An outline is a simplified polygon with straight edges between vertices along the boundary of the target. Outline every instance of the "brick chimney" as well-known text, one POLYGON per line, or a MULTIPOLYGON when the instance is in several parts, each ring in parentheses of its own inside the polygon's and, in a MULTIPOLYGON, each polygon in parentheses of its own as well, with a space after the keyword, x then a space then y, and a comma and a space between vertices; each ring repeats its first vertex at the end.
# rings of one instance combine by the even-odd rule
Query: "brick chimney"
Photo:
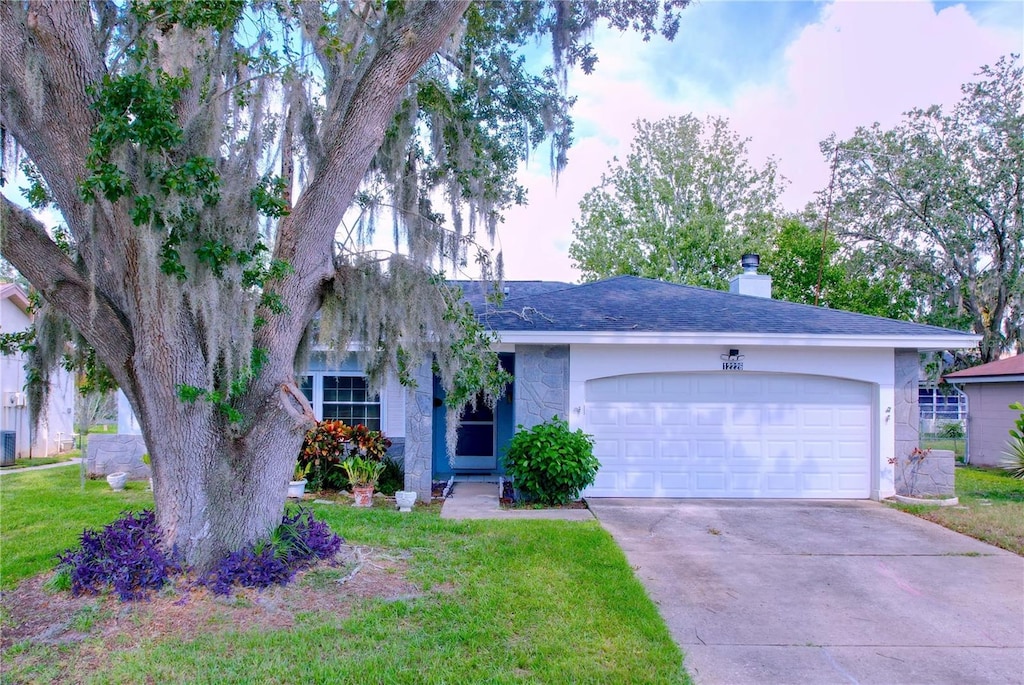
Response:
POLYGON ((729 288, 731 293, 767 298, 771 298, 771 288, 772 280, 770 276, 757 274, 760 259, 758 254, 749 253, 742 255, 741 262, 744 272, 730 279, 729 288))

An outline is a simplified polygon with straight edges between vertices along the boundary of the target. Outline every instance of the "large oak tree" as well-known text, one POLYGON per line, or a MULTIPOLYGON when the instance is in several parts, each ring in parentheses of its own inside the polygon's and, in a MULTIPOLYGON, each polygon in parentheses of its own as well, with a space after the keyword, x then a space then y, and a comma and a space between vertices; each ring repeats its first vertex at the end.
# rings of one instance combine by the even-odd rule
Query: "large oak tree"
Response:
POLYGON ((524 198, 513 172, 529 148, 551 139, 553 166, 561 168, 571 136, 564 72, 574 66, 592 70, 596 59, 584 37, 598 23, 673 37, 684 1, 485 3, 387 0, 193 3, 182 0, 11 2, 0 3, 0 123, 3 129, 4 179, 14 179, 14 163, 23 161, 32 205, 56 207, 70 238, 60 246, 30 212, 5 198, 0 203, 0 252, 40 291, 51 310, 69 318, 128 397, 139 419, 152 461, 158 522, 194 565, 209 566, 223 553, 265 536, 280 519, 289 475, 312 414, 293 377, 319 311, 319 340, 341 349, 361 340, 370 374, 405 373, 427 353, 435 353, 445 384, 455 385, 460 369, 471 368, 467 384, 485 382, 486 340, 467 333, 466 318, 438 282, 439 259, 457 266, 480 231, 493 231, 505 207, 524 198), (395 250, 385 254, 368 249, 368 231, 383 204, 392 211, 395 250), (554 47, 550 68, 533 71, 517 50, 542 36, 554 47), (342 223, 353 209, 363 211, 362 220, 342 223))

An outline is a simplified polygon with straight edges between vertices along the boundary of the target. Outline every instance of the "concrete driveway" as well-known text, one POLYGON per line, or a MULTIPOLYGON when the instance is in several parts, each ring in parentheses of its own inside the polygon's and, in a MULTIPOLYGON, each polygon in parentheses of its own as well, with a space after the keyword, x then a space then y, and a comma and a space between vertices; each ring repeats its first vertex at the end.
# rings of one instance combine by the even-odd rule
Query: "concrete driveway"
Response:
POLYGON ((929 683, 1024 683, 1024 558, 873 502, 593 499, 588 502, 602 525, 616 538, 685 653, 685 664, 697 683, 929 683))

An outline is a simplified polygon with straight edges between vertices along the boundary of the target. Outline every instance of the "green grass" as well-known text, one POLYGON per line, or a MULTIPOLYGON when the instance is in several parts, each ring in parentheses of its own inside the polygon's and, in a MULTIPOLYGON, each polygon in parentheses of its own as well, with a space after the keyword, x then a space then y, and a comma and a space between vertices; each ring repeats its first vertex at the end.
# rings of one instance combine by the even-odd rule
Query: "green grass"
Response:
POLYGON ((84 527, 99 527, 111 521, 126 508, 137 509, 152 502, 152 493, 146 491, 148 482, 129 482, 124 492, 114 492, 104 480, 87 480, 85 492, 80 489, 79 470, 75 464, 68 467, 6 474, 0 480, 0 589, 8 588, 25 578, 53 568, 56 554, 75 544, 84 527))
MULTIPOLYGON (((100 660, 88 658, 100 645, 97 637, 74 649, 46 650, 24 644, 8 650, 19 655, 10 678, 20 682, 49 682, 71 676, 84 682, 111 683, 329 683, 689 683, 679 650, 617 545, 596 522, 530 521, 451 521, 439 519, 436 508, 405 514, 382 508, 366 510, 336 505, 315 507, 317 514, 354 544, 409 553, 409 580, 425 591, 419 598, 394 601, 368 600, 344 617, 321 610, 299 614, 292 629, 200 634, 191 639, 147 640, 135 648, 113 649, 100 660)), ((33 538, 22 545, 39 545, 58 510, 48 507, 36 517, 44 527, 11 536, 33 538)), ((313 587, 335 581, 329 568, 306 580, 313 587)), ((37 485, 34 499, 63 500, 59 486, 43 493, 37 485)), ((74 619, 88 625, 95 617, 90 610, 74 619)), ((15 500, 14 508, 35 509, 27 500, 15 500)), ((111 510, 94 518, 111 520, 117 513, 111 510)), ((104 493, 87 492, 97 500, 104 493)), ((4 535, 8 525, 5 503, 4 535)))
POLYGON ((949 450, 954 451, 956 460, 962 461, 964 457, 965 443, 965 439, 961 438, 957 439, 944 438, 931 435, 922 435, 920 441, 920 447, 923 449, 928 449, 949 450))
POLYGON ((17 458, 14 465, 3 467, 3 471, 16 470, 23 468, 66 462, 74 458, 80 457, 81 451, 77 449, 47 457, 23 458, 17 458))
POLYGON ((960 501, 960 507, 947 507, 939 508, 910 505, 897 505, 900 509, 937 523, 951 529, 1024 556, 1024 480, 1011 478, 1005 471, 994 469, 983 469, 972 467, 957 467, 956 472, 956 493, 960 501))

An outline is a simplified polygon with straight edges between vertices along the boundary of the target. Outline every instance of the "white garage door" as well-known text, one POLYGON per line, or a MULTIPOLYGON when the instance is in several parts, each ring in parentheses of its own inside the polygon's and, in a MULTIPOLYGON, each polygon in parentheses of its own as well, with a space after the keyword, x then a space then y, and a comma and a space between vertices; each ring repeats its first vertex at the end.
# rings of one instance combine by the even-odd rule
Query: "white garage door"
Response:
POLYGON ((595 454, 602 464, 594 484, 584 494, 591 497, 868 498, 870 486, 872 391, 867 383, 808 376, 741 373, 710 374, 645 374, 597 379, 586 383, 585 430, 595 437, 595 454))

